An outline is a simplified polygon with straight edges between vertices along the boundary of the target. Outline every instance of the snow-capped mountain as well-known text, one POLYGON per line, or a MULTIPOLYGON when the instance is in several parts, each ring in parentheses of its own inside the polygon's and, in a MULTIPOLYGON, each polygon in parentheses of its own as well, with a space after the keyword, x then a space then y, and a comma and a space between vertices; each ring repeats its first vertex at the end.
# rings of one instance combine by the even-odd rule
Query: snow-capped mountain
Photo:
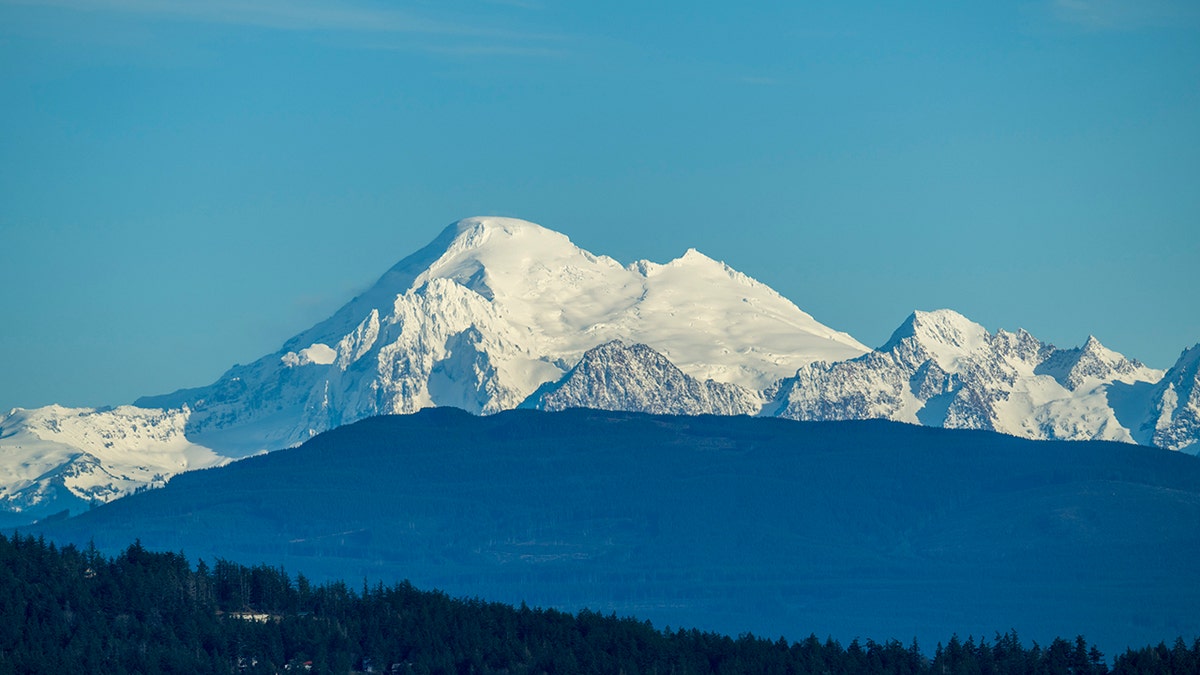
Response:
POLYGON ((883 418, 936 426, 987 429, 1030 438, 1119 440, 1193 451, 1200 448, 1200 394, 1196 385, 1200 347, 1189 349, 1167 375, 1105 348, 1094 337, 1076 349, 1057 349, 1022 331, 993 333, 950 310, 914 313, 879 350, 870 350, 849 335, 826 327, 770 288, 692 249, 665 265, 640 260, 628 265, 579 249, 563 235, 532 223, 511 218, 468 218, 446 228, 433 242, 387 271, 374 286, 316 325, 251 364, 235 366, 209 386, 145 398, 115 409, 18 408, 0 421, 0 509, 33 517, 115 498, 140 487, 158 485, 176 473, 301 443, 317 433, 367 417, 446 405, 484 415, 521 406, 546 408, 591 407, 674 414, 759 414, 810 420, 883 418))
POLYGON ((531 396, 524 406, 553 411, 571 408, 587 408, 675 415, 735 415, 756 413, 764 402, 759 394, 738 385, 707 380, 702 381, 683 372, 665 357, 645 344, 626 345, 615 339, 587 351, 579 362, 559 381, 545 385, 531 396))
POLYGON ((1143 427, 1143 432, 1150 444, 1174 450, 1185 450, 1194 454, 1200 449, 1200 344, 1184 351, 1177 362, 1162 379, 1154 391, 1151 413, 1143 427))
MULTIPOLYGON (((234 458, 295 445, 320 432, 372 415, 411 412, 430 406, 456 406, 481 415, 515 407, 545 383, 559 381, 593 347, 615 340, 649 344, 689 377, 759 392, 814 360, 837 361, 869 351, 851 336, 824 326, 770 288, 692 249, 664 265, 641 260, 628 265, 579 249, 563 235, 526 221, 506 218, 468 218, 446 228, 433 242, 387 271, 371 289, 347 303, 331 317, 287 341, 281 349, 250 364, 235 366, 210 386, 139 399, 135 406, 180 421, 187 444, 221 458, 234 458)), ((183 467, 182 447, 161 439, 150 444, 165 458, 154 466, 183 467)), ((40 478, 20 463, 12 471, 10 485, 40 478)), ((121 458, 113 455, 99 462, 121 476, 130 474, 121 458)), ((71 490, 79 499, 106 499, 110 493, 71 490)), ((109 412, 75 411, 85 419, 108 420, 109 412)), ((60 466, 69 452, 46 458, 46 466, 60 466)), ((0 453, 9 457, 11 440, 0 440, 0 453)), ((10 428, 22 429, 21 410, 10 428)), ((113 494, 128 490, 114 481, 113 494)), ((24 504, 9 500, 9 509, 24 504)))
POLYGON ((615 339, 650 344, 688 375, 760 391, 812 361, 845 359, 868 351, 852 337, 823 326, 770 288, 693 250, 664 265, 641 261, 628 265, 578 249, 565 236, 529 222, 504 218, 471 218, 448 227, 431 245, 392 268, 373 288, 344 306, 330 319, 288 341, 279 352, 231 370, 212 386, 137 401, 139 407, 190 408, 188 438, 234 456, 294 445, 322 431, 371 415, 413 412, 424 407, 450 405, 482 415, 516 407, 544 383, 559 380, 591 348, 615 339))
POLYGON ((1128 358, 1103 346, 1096 337, 1090 336, 1082 348, 1056 349, 1036 369, 1037 374, 1050 375, 1065 388, 1072 391, 1102 383, 1118 381, 1130 384, 1137 382, 1152 382, 1162 377, 1162 371, 1147 368, 1139 362, 1128 358))
POLYGON ((30 512, 40 517, 61 509, 82 510, 93 502, 105 502, 143 487, 161 486, 172 476, 183 471, 220 465, 230 461, 209 449, 189 442, 185 435, 188 410, 150 410, 127 406, 103 410, 65 408, 57 405, 32 410, 16 409, 0 420, 0 504, 8 511, 30 512))
POLYGON ((1035 439, 1135 441, 1131 429, 1139 428, 1141 419, 1119 419, 1107 396, 1110 385, 1151 385, 1164 374, 1109 350, 1092 336, 1082 348, 1059 350, 1024 331, 990 333, 983 327, 950 310, 913 313, 878 350, 843 362, 808 364, 784 383, 772 412, 780 417, 807 420, 880 418, 950 428, 984 429, 1035 439))

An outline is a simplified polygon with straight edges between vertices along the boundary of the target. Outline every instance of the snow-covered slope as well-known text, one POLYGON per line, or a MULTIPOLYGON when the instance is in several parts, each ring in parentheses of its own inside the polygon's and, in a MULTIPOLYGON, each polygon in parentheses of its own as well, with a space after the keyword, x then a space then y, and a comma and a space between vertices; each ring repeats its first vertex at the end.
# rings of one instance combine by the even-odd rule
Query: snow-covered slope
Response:
POLYGON ((938 426, 989 429, 1032 438, 1121 440, 1197 450, 1200 398, 1195 385, 1200 348, 1187 351, 1167 377, 1105 348, 1092 337, 1082 348, 1059 350, 1022 331, 991 333, 952 311, 916 312, 877 352, 820 323, 772 289, 692 249, 664 265, 641 260, 628 265, 579 249, 563 235, 523 220, 487 217, 464 219, 446 228, 433 242, 388 270, 371 288, 319 323, 251 364, 235 366, 210 386, 140 399, 133 405, 108 410, 18 409, 0 422, 0 510, 45 513, 110 499, 142 486, 159 484, 178 472, 301 443, 317 433, 377 414, 408 413, 431 406, 452 406, 485 415, 525 404, 553 409, 579 405, 657 412, 779 415, 801 419, 885 418, 938 426))
POLYGON ((586 408, 675 415, 728 415, 751 414, 759 410, 763 402, 759 395, 738 385, 698 379, 684 373, 661 354, 644 344, 625 345, 615 340, 587 351, 579 363, 559 381, 542 387, 523 405, 534 408, 555 411, 570 408, 586 408))
POLYGON ((1200 343, 1183 352, 1177 362, 1162 379, 1153 394, 1153 406, 1145 427, 1152 444, 1174 450, 1180 450, 1193 454, 1200 452, 1200 343))
POLYGON ((772 289, 693 250, 664 265, 640 261, 627 266, 576 247, 565 236, 529 222, 505 218, 470 218, 451 225, 429 246, 395 266, 369 291, 347 304, 330 319, 288 341, 279 352, 231 370, 212 386, 138 401, 139 406, 172 408, 190 406, 189 438, 235 456, 297 444, 317 433, 370 415, 411 412, 425 407, 449 405, 484 414, 516 407, 543 384, 559 380, 591 348, 616 339, 649 345, 689 376, 760 391, 812 361, 846 359, 868 351, 852 337, 823 326, 772 289))
POLYGON ((15 409, 0 421, 0 450, 4 461, 0 463, 0 509, 39 517, 64 509, 79 511, 92 502, 108 502, 138 488, 161 486, 170 477, 183 471, 220 465, 230 461, 211 450, 188 441, 184 432, 188 414, 186 410, 162 411, 123 406, 108 410, 78 409, 49 406, 33 410, 15 409))
POLYGON ((1110 385, 1148 385, 1161 379, 1162 373, 1105 348, 1092 336, 1082 348, 1058 350, 1024 331, 991 333, 953 310, 913 313, 877 351, 839 363, 816 363, 803 367, 782 386, 773 413, 783 417, 808 420, 882 418, 934 426, 991 430, 1034 439, 1111 440, 1134 442, 1130 424, 1122 424, 1107 397, 1110 385))
POLYGON ((455 406, 481 415, 516 407, 542 385, 559 381, 591 348, 616 340, 645 344, 671 360, 641 361, 642 374, 669 371, 695 399, 686 405, 671 402, 672 391, 638 400, 666 411, 694 405, 715 412, 750 412, 762 404, 760 392, 812 361, 849 359, 868 350, 853 338, 824 326, 770 288, 693 250, 664 265, 640 260, 628 265, 579 249, 563 235, 527 221, 505 218, 469 218, 448 226, 433 242, 387 271, 374 286, 328 318, 251 364, 235 366, 210 386, 140 399, 135 406, 104 411, 51 408, 15 412, 6 419, 0 445, 0 506, 12 511, 58 502, 75 511, 90 501, 108 499, 145 485, 157 485, 180 471, 297 444, 322 431, 376 414, 413 412, 429 406, 455 406))

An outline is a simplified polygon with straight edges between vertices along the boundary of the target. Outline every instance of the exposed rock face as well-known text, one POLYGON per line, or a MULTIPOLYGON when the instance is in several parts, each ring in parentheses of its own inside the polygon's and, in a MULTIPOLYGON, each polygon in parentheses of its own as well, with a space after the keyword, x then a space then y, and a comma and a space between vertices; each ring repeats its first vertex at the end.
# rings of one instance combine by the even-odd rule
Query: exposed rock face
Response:
POLYGON ((1046 374, 1051 376, 1063 386, 1071 391, 1075 391, 1089 384, 1118 381, 1129 383, 1148 380, 1156 371, 1147 368, 1141 363, 1106 348, 1094 336, 1090 336, 1082 348, 1052 350, 1051 354, 1034 370, 1038 374, 1046 374))
MULTIPOLYGON (((431 406, 453 406, 484 415, 515 407, 544 384, 557 382, 592 348, 615 339, 650 345, 673 364, 679 390, 633 397, 631 388, 608 397, 609 404, 745 412, 758 408, 756 393, 812 361, 851 358, 869 350, 850 336, 824 326, 770 288, 692 249, 664 265, 641 260, 627 266, 576 247, 564 235, 525 221, 507 218, 469 218, 449 226, 433 242, 387 271, 375 285, 327 319, 287 341, 277 352, 232 368, 210 386, 143 398, 116 411, 49 407, 33 411, 17 410, 0 421, 0 510, 43 513, 64 507, 76 511, 92 501, 110 499, 141 487, 159 485, 180 471, 296 445, 321 432, 372 415, 413 412, 431 406), (169 420, 174 434, 123 433, 115 427, 145 429, 147 419, 169 420), (61 435, 49 427, 58 422, 80 433, 61 435), (93 447, 88 439, 104 433, 110 446, 93 447)), ((644 362, 641 377, 668 367, 644 362)))
POLYGON ((1183 352, 1177 362, 1164 376, 1155 390, 1153 409, 1146 425, 1151 434, 1150 439, 1154 445, 1174 450, 1184 450, 1193 454, 1200 450, 1200 343, 1183 352))
MULTIPOLYGON (((375 286, 340 309, 334 316, 288 341, 281 350, 246 366, 236 366, 211 386, 138 400, 140 407, 191 409, 187 437, 234 457, 296 445, 319 432, 372 415, 406 413, 433 406, 455 406, 476 414, 489 414, 516 407, 545 383, 558 381, 590 349, 614 339, 649 345, 695 381, 711 380, 753 391, 763 390, 814 360, 840 360, 869 351, 850 336, 825 327, 767 286, 693 250, 664 265, 640 260, 628 266, 577 248, 565 236, 529 222, 506 218, 470 218, 450 226, 429 246, 393 267, 375 286)), ((754 394, 720 394, 711 388, 711 403, 685 402, 744 413, 757 408, 732 399, 756 400, 754 394)), ((662 407, 674 392, 665 392, 662 407)))
POLYGON ((613 341, 587 351, 580 362, 559 381, 536 392, 525 405, 545 410, 562 410, 568 408, 587 408, 676 415, 728 415, 751 414, 759 410, 763 401, 754 393, 736 385, 707 380, 701 381, 683 372, 662 355, 644 344, 626 345, 619 341, 613 341))
POLYGON ((1106 390, 1111 383, 1153 383, 1161 377, 1161 373, 1103 347, 1094 337, 1083 348, 1060 350, 1037 339, 1025 331, 988 333, 983 327, 948 309, 932 312, 915 312, 878 351, 839 363, 812 363, 784 382, 774 405, 767 410, 782 417, 809 420, 880 418, 951 428, 985 429, 1036 439, 1097 439, 1135 441, 1129 425, 1123 425, 1107 401, 1106 390))
POLYGON ((0 511, 44 514, 112 499, 142 487, 161 485, 175 473, 298 444, 321 432, 371 416, 446 405, 485 415, 524 405, 552 410, 585 407, 669 414, 774 415, 803 420, 888 419, 933 426, 990 430, 1035 439, 1101 439, 1150 444, 1193 452, 1200 450, 1200 387, 1196 386, 1200 346, 1186 351, 1167 377, 1090 339, 1079 349, 1058 349, 1023 331, 993 333, 952 311, 915 312, 880 349, 871 351, 848 335, 824 326, 772 289, 692 249, 664 265, 641 260, 628 265, 577 248, 563 235, 526 221, 507 218, 468 218, 445 229, 433 242, 387 271, 375 285, 326 320, 288 340, 279 350, 247 365, 236 365, 210 386, 151 397, 114 409, 19 408, 0 420, 0 511))

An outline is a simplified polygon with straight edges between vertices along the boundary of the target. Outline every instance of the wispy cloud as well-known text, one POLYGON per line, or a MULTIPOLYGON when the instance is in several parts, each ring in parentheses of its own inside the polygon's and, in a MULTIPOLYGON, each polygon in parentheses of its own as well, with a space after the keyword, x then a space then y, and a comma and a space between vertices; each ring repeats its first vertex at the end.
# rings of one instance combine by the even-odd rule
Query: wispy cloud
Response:
POLYGON ((498 26, 481 19, 458 18, 449 20, 388 7, 326 0, 0 0, 0 4, 52 7, 81 11, 123 13, 173 20, 251 26, 278 30, 344 32, 440 37, 479 40, 478 53, 540 54, 552 51, 549 46, 565 41, 563 36, 534 31, 524 31, 498 26))
POLYGON ((1182 23, 1194 23, 1200 13, 1192 0, 1050 0, 1052 11, 1059 19, 1090 30, 1127 30, 1176 25, 1182 23))

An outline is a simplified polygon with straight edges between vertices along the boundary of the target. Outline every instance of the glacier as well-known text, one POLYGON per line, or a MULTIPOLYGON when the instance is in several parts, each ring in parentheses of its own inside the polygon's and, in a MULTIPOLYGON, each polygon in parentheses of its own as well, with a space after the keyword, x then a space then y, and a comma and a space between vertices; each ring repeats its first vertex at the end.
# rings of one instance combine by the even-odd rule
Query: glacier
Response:
POLYGON ((386 271, 375 284, 329 317, 250 364, 233 366, 211 385, 138 399, 133 405, 107 409, 19 408, 0 419, 0 510, 25 521, 65 510, 71 513, 165 481, 178 473, 300 444, 318 433, 371 416, 412 413, 427 407, 449 406, 484 415, 519 407, 553 410, 578 407, 676 414, 761 415, 807 420, 878 418, 935 426, 984 429, 1035 439, 1115 440, 1193 452, 1200 448, 1200 388, 1195 387, 1200 348, 1188 350, 1167 374, 1107 349, 1092 337, 1080 348, 1058 349, 1023 331, 992 333, 951 310, 913 313, 880 348, 872 350, 843 332, 825 326, 773 289, 693 249, 664 264, 640 260, 627 265, 580 249, 561 233, 516 218, 474 217, 448 225, 431 243, 386 271))

